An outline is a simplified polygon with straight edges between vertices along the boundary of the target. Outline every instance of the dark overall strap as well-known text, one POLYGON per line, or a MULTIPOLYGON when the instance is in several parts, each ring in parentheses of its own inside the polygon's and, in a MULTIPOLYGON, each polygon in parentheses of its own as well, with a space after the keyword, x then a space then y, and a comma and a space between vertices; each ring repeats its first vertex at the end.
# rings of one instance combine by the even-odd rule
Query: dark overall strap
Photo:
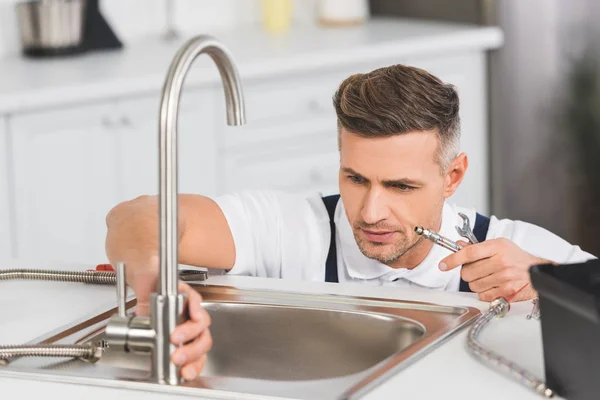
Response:
POLYGON ((340 195, 330 195, 322 198, 329 216, 331 236, 329 250, 326 262, 325 281, 339 283, 337 264, 336 242, 335 238, 336 228, 334 220, 334 215, 337 204, 340 198, 340 195))
MULTIPOLYGON (((473 233, 479 242, 482 242, 486 240, 487 234, 489 227, 490 222, 490 218, 489 218, 478 213, 477 212, 476 217, 475 224, 473 229, 473 233)), ((464 292, 473 292, 470 288, 468 283, 461 278, 459 286, 459 291, 464 292)))

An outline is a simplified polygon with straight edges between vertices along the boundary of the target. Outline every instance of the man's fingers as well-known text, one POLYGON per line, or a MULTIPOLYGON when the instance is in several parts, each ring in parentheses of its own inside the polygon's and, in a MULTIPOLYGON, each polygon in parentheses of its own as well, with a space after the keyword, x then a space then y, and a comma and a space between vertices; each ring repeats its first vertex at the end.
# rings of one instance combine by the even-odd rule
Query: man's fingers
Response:
POLYGON ((508 281, 506 275, 501 272, 499 273, 494 273, 472 281, 468 281, 471 290, 476 293, 480 293, 494 288, 499 287, 508 281))
POLYGON ((205 353, 201 359, 195 362, 185 366, 181 371, 182 376, 184 379, 189 381, 194 379, 200 374, 204 367, 206 363, 207 357, 205 353))
POLYGON ((206 330, 192 342, 179 348, 173 353, 171 358, 174 363, 178 365, 187 365, 193 363, 202 358, 212 347, 212 337, 209 330, 206 330))
POLYGON ((479 299, 482 301, 490 302, 498 298, 503 297, 503 291, 500 287, 496 287, 478 294, 479 299))
POLYGON ((447 270, 451 270, 461 265, 471 263, 483 259, 491 257, 495 254, 496 250, 494 241, 487 241, 485 242, 469 245, 465 247, 457 252, 452 254, 441 260, 438 268, 443 271, 447 270))
POLYGON ((171 335, 171 342, 176 345, 179 345, 193 340, 209 327, 211 322, 210 317, 206 312, 206 317, 202 317, 199 321, 189 320, 184 322, 175 328, 171 335))
POLYGON ((482 278, 486 277, 495 273, 502 270, 502 266, 497 263, 495 263, 493 258, 490 258, 463 265, 461 269, 461 277, 464 281, 468 282, 472 282, 482 278))
POLYGON ((188 293, 188 308, 189 314, 191 319, 197 322, 208 320, 210 321, 210 317, 206 310, 201 306, 202 299, 201 295, 197 292, 192 289, 188 293))
POLYGON ((180 282, 179 287, 179 293, 186 293, 188 297, 187 302, 187 307, 190 318, 195 321, 199 322, 206 319, 210 320, 210 316, 206 311, 201 305, 202 299, 201 295, 195 290, 191 286, 184 282, 180 282))
POLYGON ((504 298, 512 302, 528 300, 537 296, 537 292, 526 282, 518 281, 509 281, 511 282, 506 282, 495 288, 479 293, 480 300, 490 302, 498 298, 504 298))

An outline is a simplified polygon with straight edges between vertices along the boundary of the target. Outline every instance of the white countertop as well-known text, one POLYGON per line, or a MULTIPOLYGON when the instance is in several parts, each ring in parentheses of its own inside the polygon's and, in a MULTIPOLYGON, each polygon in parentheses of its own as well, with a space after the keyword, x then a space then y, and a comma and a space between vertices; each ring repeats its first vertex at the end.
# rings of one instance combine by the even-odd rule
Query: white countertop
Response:
MULTIPOLYGON (((297 26, 288 34, 277 36, 266 34, 258 25, 227 31, 210 33, 227 46, 232 53, 242 79, 266 77, 289 72, 336 67, 357 62, 362 59, 374 60, 393 57, 400 62, 407 58, 456 52, 482 51, 499 47, 504 39, 500 28, 397 19, 374 19, 366 25, 350 28, 321 28, 315 25, 297 26)), ((29 59, 16 55, 0 59, 0 115, 65 104, 69 104, 160 90, 172 57, 183 42, 163 42, 157 38, 130 45, 118 51, 95 52, 71 58, 55 59, 29 59)), ((206 57, 198 61, 186 81, 190 85, 217 82, 217 70, 206 57)))
MULTIPOLYGON (((465 349, 466 329, 369 393, 364 399, 418 398, 475 400, 540 399, 537 395, 510 379, 481 365, 465 349)), ((18 344, 26 342, 66 324, 89 313, 115 304, 114 288, 69 283, 9 281, 0 283, 0 317, 2 321, 0 344, 18 344)), ((410 290, 352 284, 335 284, 278 280, 259 278, 227 276, 212 276, 208 282, 245 288, 273 289, 309 293, 329 293, 401 299, 451 305, 473 306, 486 311, 488 304, 477 300, 475 294, 443 292, 414 289, 410 290)), ((485 332, 483 339, 484 343, 539 376, 544 376, 540 322, 524 318, 531 309, 531 302, 513 304, 511 310, 506 317, 492 322, 485 332)), ((0 385, 4 393, 18 393, 21 398, 33 398, 58 393, 62 399, 105 399, 111 396, 127 396, 127 400, 143 400, 185 398, 176 395, 99 387, 94 387, 8 378, 0 378, 0 385)), ((37 263, 0 262, 0 269, 15 268, 54 268, 84 270, 90 266, 41 265, 37 263)))

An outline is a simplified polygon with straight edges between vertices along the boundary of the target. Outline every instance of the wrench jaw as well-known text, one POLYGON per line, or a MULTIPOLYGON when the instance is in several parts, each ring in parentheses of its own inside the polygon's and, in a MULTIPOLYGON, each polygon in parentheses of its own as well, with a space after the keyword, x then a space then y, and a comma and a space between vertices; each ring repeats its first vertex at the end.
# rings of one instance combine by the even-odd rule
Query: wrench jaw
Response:
POLYGON ((455 226, 457 232, 460 236, 465 238, 472 244, 478 243, 479 242, 473 233, 471 227, 469 219, 466 215, 462 213, 458 213, 458 215, 462 218, 463 222, 463 227, 455 226))

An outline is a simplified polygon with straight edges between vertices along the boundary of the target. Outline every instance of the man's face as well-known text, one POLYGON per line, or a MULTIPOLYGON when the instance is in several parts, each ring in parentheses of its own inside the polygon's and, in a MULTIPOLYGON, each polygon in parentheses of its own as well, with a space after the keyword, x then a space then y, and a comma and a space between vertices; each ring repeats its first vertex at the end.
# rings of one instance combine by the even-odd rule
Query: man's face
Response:
POLYGON ((414 232, 414 227, 419 225, 430 228, 438 228, 444 201, 455 189, 448 189, 453 180, 446 174, 441 174, 440 165, 435 161, 438 148, 438 138, 435 132, 414 132, 383 138, 363 138, 342 128, 340 134, 341 154, 339 180, 340 194, 357 243, 361 251, 365 256, 389 265, 393 264, 418 243, 420 237, 414 232))

